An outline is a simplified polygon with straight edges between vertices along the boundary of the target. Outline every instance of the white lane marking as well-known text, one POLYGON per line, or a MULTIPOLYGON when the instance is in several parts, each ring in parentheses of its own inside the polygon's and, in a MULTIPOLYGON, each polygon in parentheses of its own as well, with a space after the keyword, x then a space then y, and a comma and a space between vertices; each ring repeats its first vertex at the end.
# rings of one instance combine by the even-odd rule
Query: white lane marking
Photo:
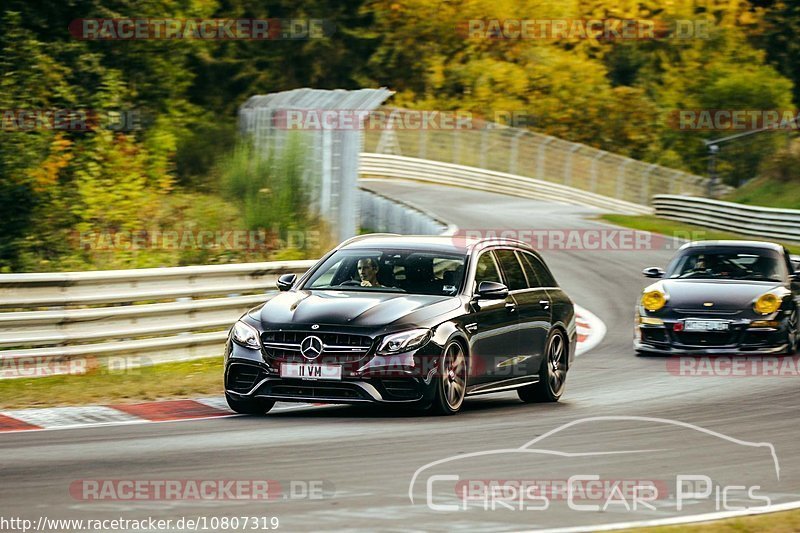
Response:
POLYGON ((0 414, 23 421, 29 424, 47 429, 63 427, 77 427, 88 425, 135 422, 141 419, 137 417, 110 407, 102 406, 73 406, 75 407, 41 408, 36 408, 5 411, 0 414))
POLYGON ((800 509, 800 501, 794 501, 757 508, 731 511, 722 511, 686 516, 613 523, 609 524, 580 526, 546 529, 527 530, 542 533, 576 533, 590 531, 608 531, 624 529, 676 525, 719 520, 748 516, 752 516, 791 510, 800 509))
MULTIPOLYGON (((232 412, 224 396, 219 397, 215 397, 193 398, 192 400, 212 408, 227 412, 232 412)), ((276 411, 294 409, 313 406, 313 404, 305 402, 300 403, 288 402, 276 402, 276 403, 271 412, 276 411)))
POLYGON ((587 323, 588 329, 581 325, 578 326, 579 331, 583 334, 587 335, 586 339, 582 342, 578 342, 576 349, 576 357, 582 355, 596 347, 602 341, 606 334, 607 330, 606 326, 601 319, 586 309, 578 305, 574 305, 579 322, 587 323))

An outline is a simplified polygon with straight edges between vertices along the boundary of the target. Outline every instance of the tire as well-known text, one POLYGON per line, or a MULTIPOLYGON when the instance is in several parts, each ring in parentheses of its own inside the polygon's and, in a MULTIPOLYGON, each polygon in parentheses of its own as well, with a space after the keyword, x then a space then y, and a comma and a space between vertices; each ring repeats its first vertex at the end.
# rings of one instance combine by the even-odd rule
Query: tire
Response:
POLYGON ((797 310, 795 312, 790 320, 788 337, 789 345, 785 354, 788 355, 793 355, 797 353, 800 348, 800 323, 797 310), (794 335, 792 338, 791 329, 794 328, 794 335))
POLYGON ((236 399, 227 394, 226 395, 226 400, 230 408, 235 412, 240 414, 255 415, 263 415, 270 411, 276 402, 272 400, 248 399, 236 399))
POLYGON ((431 409, 434 414, 441 415, 454 415, 461 409, 466 393, 466 387, 468 371, 468 359, 464 348, 458 341, 452 340, 445 347, 441 361, 441 368, 435 379, 436 389, 431 409))
POLYGON ((555 328, 550 334, 546 343, 545 355, 542 360, 538 375, 540 379, 537 383, 517 389, 519 399, 526 403, 541 402, 557 402, 564 392, 567 369, 568 348, 564 332, 555 328))

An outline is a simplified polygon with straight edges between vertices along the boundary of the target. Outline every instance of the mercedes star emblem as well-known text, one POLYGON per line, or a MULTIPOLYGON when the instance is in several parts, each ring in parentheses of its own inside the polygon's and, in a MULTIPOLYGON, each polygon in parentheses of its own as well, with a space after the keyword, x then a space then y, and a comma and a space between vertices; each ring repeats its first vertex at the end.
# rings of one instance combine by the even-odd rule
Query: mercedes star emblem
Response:
POLYGON ((301 342, 300 347, 301 354, 307 359, 311 360, 315 359, 321 355, 323 348, 323 342, 319 337, 313 336, 308 336, 301 342))

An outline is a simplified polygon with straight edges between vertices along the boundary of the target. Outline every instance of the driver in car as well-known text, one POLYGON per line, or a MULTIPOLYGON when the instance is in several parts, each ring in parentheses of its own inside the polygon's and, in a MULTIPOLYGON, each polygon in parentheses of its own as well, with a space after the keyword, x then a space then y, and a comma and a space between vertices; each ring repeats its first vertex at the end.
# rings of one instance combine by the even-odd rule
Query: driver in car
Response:
POLYGON ((357 266, 358 273, 361 281, 360 285, 364 287, 385 287, 377 281, 378 265, 376 259, 372 257, 367 257, 359 260, 357 266))

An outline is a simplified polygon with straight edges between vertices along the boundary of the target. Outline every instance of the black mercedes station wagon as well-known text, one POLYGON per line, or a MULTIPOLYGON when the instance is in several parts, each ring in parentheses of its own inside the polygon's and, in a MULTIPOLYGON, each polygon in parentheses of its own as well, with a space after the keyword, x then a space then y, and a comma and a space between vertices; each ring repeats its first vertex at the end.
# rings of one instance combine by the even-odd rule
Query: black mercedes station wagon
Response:
POLYGON ((293 274, 282 275, 278 282, 279 293, 264 304, 245 313, 232 328, 226 345, 224 379, 227 402, 236 413, 265 414, 276 401, 335 403, 369 402, 406 405, 443 414, 457 413, 467 395, 516 390, 523 402, 557 401, 563 394, 567 372, 574 358, 576 343, 575 315, 572 301, 560 287, 538 253, 520 242, 492 240, 468 242, 455 237, 431 236, 364 235, 348 240, 329 253, 299 279, 293 274))
POLYGON ((683 245, 671 261, 666 272, 655 266, 644 270, 644 275, 651 278, 663 278, 644 289, 635 314, 634 348, 637 354, 791 354, 797 350, 800 337, 798 314, 800 307, 800 272, 783 246, 766 242, 744 241, 699 241, 683 245))

